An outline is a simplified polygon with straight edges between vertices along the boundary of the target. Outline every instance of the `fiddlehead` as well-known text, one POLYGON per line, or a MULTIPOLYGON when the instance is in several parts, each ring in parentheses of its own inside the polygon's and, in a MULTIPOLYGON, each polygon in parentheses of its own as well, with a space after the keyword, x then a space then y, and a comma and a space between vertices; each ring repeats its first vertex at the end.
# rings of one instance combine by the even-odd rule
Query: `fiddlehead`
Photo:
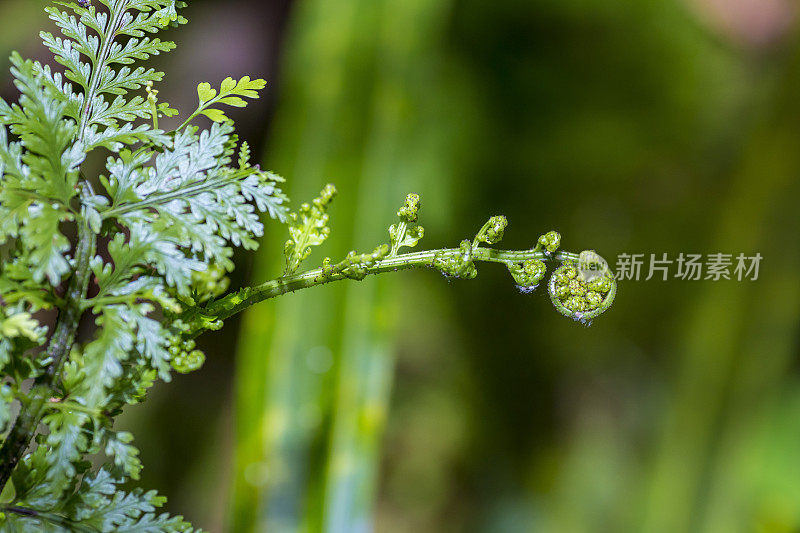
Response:
POLYGON ((587 324, 611 307, 616 294, 616 280, 603 259, 593 251, 584 251, 576 258, 566 258, 560 267, 555 270, 548 283, 548 291, 552 301, 557 310, 566 316, 587 324))

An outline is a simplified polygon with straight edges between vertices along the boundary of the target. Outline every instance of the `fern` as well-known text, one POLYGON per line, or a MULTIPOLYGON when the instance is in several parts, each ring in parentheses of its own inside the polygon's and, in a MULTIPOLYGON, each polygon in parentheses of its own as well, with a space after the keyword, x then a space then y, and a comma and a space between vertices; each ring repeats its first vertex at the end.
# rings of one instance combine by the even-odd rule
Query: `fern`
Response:
POLYGON ((478 261, 503 263, 523 290, 532 289, 544 275, 546 261, 562 263, 548 289, 558 310, 574 319, 587 320, 607 310, 616 291, 612 276, 604 269, 601 280, 577 280, 584 256, 556 252, 560 239, 556 233, 545 234, 535 248, 516 252, 485 248, 500 241, 507 223, 504 217, 492 217, 476 236, 455 248, 400 254, 400 249, 416 247, 425 233, 417 221, 420 197, 410 194, 389 234, 389 242, 365 253, 352 252, 341 261, 323 260, 322 267, 299 273, 299 268, 329 236, 327 211, 336 190, 329 184, 318 198, 291 213, 278 176, 250 163, 250 147, 237 139, 233 125, 219 106, 243 107, 266 85, 262 79, 224 79, 218 91, 205 82, 198 87, 198 106, 176 130, 158 129, 158 118, 178 113, 159 100, 155 86, 165 75, 138 63, 176 47, 156 36, 167 26, 184 24, 176 0, 99 0, 99 4, 55 2, 45 10, 59 33, 41 32, 41 38, 62 70, 11 54, 11 72, 20 94, 17 102, 0 101, 0 356, 0 429, 5 435, 0 452, 0 523, 4 531, 194 531, 185 520, 158 512, 165 500, 152 491, 122 488, 139 479, 142 466, 131 435, 114 429, 114 419, 126 405, 141 403, 156 380, 170 381, 172 371, 187 372, 200 368, 205 358, 192 340, 203 331, 222 327, 222 320, 256 302, 315 285, 414 267, 432 267, 451 277, 474 278, 478 261), (234 247, 255 249, 267 218, 287 223, 286 272, 278 279, 224 295, 234 247), (103 153, 107 163, 100 176, 85 176, 81 165, 93 150, 103 153), (37 322, 37 311, 55 309, 59 316, 51 332, 37 322), (94 316, 95 332, 79 337, 78 324, 87 315, 94 316), (206 130, 191 122, 202 114, 213 122, 206 130))

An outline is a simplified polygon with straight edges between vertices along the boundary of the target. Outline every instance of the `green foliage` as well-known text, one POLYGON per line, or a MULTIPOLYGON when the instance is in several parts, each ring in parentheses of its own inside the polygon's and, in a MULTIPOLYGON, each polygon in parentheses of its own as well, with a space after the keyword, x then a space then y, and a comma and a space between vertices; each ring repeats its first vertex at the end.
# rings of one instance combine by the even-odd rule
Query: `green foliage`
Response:
MULTIPOLYGON (((472 241, 464 240, 459 248, 399 254, 400 248, 416 246, 424 234, 417 222, 420 198, 411 193, 389 232, 391 240, 368 253, 351 252, 337 264, 326 258, 321 268, 297 273, 302 262, 329 237, 328 208, 337 190, 328 184, 317 198, 290 215, 280 177, 250 164, 250 146, 239 143, 232 123, 215 105, 242 107, 265 85, 263 80, 225 78, 219 91, 204 83, 198 87, 199 108, 172 132, 158 129, 158 117, 177 113, 159 100, 154 85, 164 74, 133 64, 173 49, 175 44, 152 37, 168 24, 183 24, 176 0, 99 0, 103 7, 57 2, 46 10, 63 35, 42 32, 41 39, 64 68, 64 74, 13 53, 11 71, 21 95, 15 104, 0 100, 0 242, 9 253, 0 266, 0 363, 4 379, 0 391, 0 430, 7 433, 0 449, 0 486, 4 487, 0 524, 11 531, 194 531, 184 520, 155 512, 165 500, 152 491, 121 489, 143 469, 131 434, 115 430, 113 421, 125 406, 142 402, 156 379, 170 381, 173 370, 184 374, 202 367, 205 357, 192 339, 206 330, 220 329, 224 319, 262 300, 328 282, 415 267, 433 267, 450 276, 469 279, 477 276, 476 261, 505 263, 519 285, 532 286, 541 278, 545 259, 572 263, 575 254, 554 254, 561 238, 551 231, 531 250, 512 252, 480 247, 499 242, 507 225, 505 216, 491 217, 472 241), (264 232, 261 214, 288 223, 290 238, 285 244, 286 270, 281 278, 224 296, 234 246, 254 250, 264 232), (106 155, 105 169, 100 176, 85 176, 81 165, 94 149, 106 155), (33 313, 52 308, 59 312, 53 331, 46 331, 33 313), (96 331, 85 337, 78 332, 82 317, 92 315, 96 331), (189 123, 201 113, 214 122, 205 130, 189 123)), ((584 306, 597 316, 613 300, 614 281, 606 271, 609 287, 591 289, 606 299, 598 304, 586 293, 584 306)), ((574 301, 557 298, 555 304, 581 319, 574 301)))
MULTIPOLYGON (((255 248, 264 229, 258 213, 284 219, 286 199, 279 189, 280 178, 249 164, 249 149, 243 145, 236 165, 231 164, 238 142, 231 122, 215 123, 206 131, 187 124, 167 133, 145 122, 174 114, 166 103, 157 103, 153 84, 163 79, 163 73, 134 64, 175 48, 174 43, 154 37, 166 24, 186 22, 175 10, 183 4, 172 0, 102 0, 98 6, 57 2, 45 10, 62 35, 41 32, 41 39, 64 68, 63 75, 40 63, 12 54, 11 71, 21 95, 16 103, 0 102, 0 242, 11 252, 0 268, 2 303, 0 318, 0 364, 7 382, 0 392, 0 422, 7 431, 13 400, 22 407, 2 446, 2 483, 13 487, 14 496, 3 509, 3 528, 24 531, 191 531, 184 520, 154 513, 164 500, 153 492, 120 490, 128 478, 138 479, 141 465, 130 434, 113 430, 113 419, 124 405, 141 402, 156 377, 169 381, 172 369, 187 371, 200 365, 204 356, 197 349, 179 350, 181 321, 168 321, 184 306, 220 294, 207 285, 232 269, 232 247, 255 248), (80 171, 87 154, 96 149, 110 150, 104 174, 88 181, 80 171), (57 307, 60 320, 49 336, 33 315, 37 309, 57 307), (79 317, 90 310, 96 316, 94 337, 75 343, 79 317), (70 226, 80 229, 77 244, 68 238, 70 226), (44 353, 25 355, 38 346, 46 346, 44 353), (39 422, 47 429, 36 437, 39 422), (23 454, 33 439, 33 453, 23 454), (97 242, 108 242, 101 254, 97 242), (150 98, 135 93, 145 88, 150 98), (88 296, 89 281, 96 289, 88 296)), ((201 109, 209 116, 215 103, 242 106, 264 82, 224 80, 219 96, 201 94, 201 109)))
POLYGON ((424 228, 416 223, 420 206, 420 196, 414 193, 407 195, 405 204, 401 207, 397 214, 401 221, 397 224, 390 226, 389 231, 391 244, 390 255, 395 256, 401 248, 406 247, 414 248, 424 236, 424 228))
POLYGON ((320 245, 329 237, 330 229, 327 225, 329 218, 327 211, 329 206, 336 194, 336 189, 332 184, 328 184, 310 204, 306 203, 302 204, 298 212, 290 214, 290 223, 289 227, 290 239, 285 242, 284 251, 287 260, 285 273, 290 274, 295 272, 303 261, 311 254, 311 247, 320 245))
POLYGON ((212 107, 217 104, 223 104, 235 107, 245 107, 248 103, 242 98, 249 98, 254 99, 258 98, 258 91, 266 87, 266 81, 262 79, 251 80, 247 75, 237 82, 229 77, 223 80, 219 92, 211 87, 210 83, 202 83, 198 85, 197 90, 199 101, 198 109, 190 117, 188 121, 201 113, 215 122, 224 122, 229 120, 222 110, 212 107))

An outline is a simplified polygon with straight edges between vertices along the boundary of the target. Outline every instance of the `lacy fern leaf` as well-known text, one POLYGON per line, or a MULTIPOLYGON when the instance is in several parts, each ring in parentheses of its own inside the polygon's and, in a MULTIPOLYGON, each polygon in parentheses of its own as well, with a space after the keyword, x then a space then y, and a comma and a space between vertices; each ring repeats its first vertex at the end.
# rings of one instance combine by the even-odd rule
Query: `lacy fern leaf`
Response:
MULTIPOLYGON (((158 116, 175 114, 165 102, 158 102, 153 84, 164 79, 160 71, 135 64, 176 46, 155 36, 166 25, 186 22, 176 11, 184 4, 170 0, 101 0, 98 7, 56 1, 45 10, 62 35, 42 31, 42 41, 63 68, 63 74, 13 53, 11 70, 21 97, 15 104, 0 100, 0 242, 10 254, 0 267, 0 365, 6 378, 0 392, 0 424, 10 422, 11 402, 20 401, 20 411, 0 449, 0 484, 14 483, 15 500, 0 510, 0 525, 22 531, 192 531, 183 519, 156 513, 164 500, 153 492, 120 490, 119 485, 139 475, 141 464, 129 433, 113 431, 113 418, 125 404, 139 403, 156 377, 169 381, 173 365, 183 369, 189 356, 180 351, 182 322, 165 323, 157 317, 173 316, 203 288, 194 286, 210 265, 230 271, 233 247, 255 248, 264 228, 259 213, 285 219, 287 199, 279 189, 280 177, 249 165, 249 148, 243 145, 237 165, 231 164, 238 141, 231 121, 216 122, 206 131, 187 123, 168 133, 157 128, 158 116), (92 179, 82 175, 81 166, 89 151, 109 149, 105 174, 92 179), (59 319, 49 339, 31 312, 43 307, 58 307, 59 319), (96 331, 90 339, 76 336, 79 317, 90 310, 95 314, 96 331), (25 452, 41 424, 48 429, 26 456, 25 452), (27 358, 25 352, 47 341, 46 352, 27 358), (88 457, 105 457, 98 470, 89 468, 88 457), (77 226, 79 239, 72 243, 64 229, 77 226), (88 297, 89 284, 96 285, 94 297, 88 297)), ((264 82, 226 79, 219 94, 200 103, 205 111, 217 104, 242 106, 264 82)))

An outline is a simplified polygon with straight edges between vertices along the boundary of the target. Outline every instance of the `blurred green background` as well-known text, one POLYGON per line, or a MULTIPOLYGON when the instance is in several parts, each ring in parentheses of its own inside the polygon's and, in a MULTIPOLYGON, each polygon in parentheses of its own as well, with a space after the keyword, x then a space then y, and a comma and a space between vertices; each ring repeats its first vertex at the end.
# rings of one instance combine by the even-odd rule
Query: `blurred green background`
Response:
MULTIPOLYGON (((146 406, 130 409, 120 423, 135 433, 146 466, 142 483, 169 496, 168 508, 210 531, 449 532, 800 532, 800 367, 797 362, 800 295, 800 43, 792 0, 193 0, 185 13, 191 24, 172 34, 180 47, 160 62, 168 74, 159 95, 184 112, 193 107, 196 83, 249 74, 269 79, 264 99, 234 116, 266 166, 285 176, 294 203, 310 199, 329 180, 341 191, 331 211, 332 238, 310 261, 381 243, 406 192, 420 192, 426 247, 452 246, 475 232, 490 215, 505 213, 510 221, 503 247, 529 248, 541 232, 559 230, 565 250, 597 249, 614 266, 618 254, 741 253, 764 256, 758 281, 622 281, 615 306, 588 329, 555 313, 544 291, 521 296, 504 268, 482 265, 477 280, 448 282, 433 271, 416 271, 325 287, 262 304, 203 339, 208 361, 203 370, 157 387, 146 406)), ((0 57, 17 48, 24 56, 47 57, 35 34, 47 25, 40 0, 0 0, 0 57)), ((280 275, 283 229, 275 223, 256 257, 241 256, 235 286, 280 275)), ((0 89, 6 99, 15 95, 4 68, 0 89)))

